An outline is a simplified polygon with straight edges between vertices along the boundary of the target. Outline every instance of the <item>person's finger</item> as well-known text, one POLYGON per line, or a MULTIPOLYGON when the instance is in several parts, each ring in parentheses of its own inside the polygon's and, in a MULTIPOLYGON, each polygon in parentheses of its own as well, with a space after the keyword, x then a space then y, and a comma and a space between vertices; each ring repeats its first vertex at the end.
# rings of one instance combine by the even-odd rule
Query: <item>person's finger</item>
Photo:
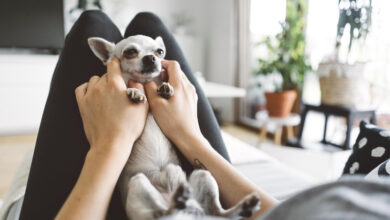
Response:
POLYGON ((194 85, 192 83, 184 73, 182 73, 182 78, 184 82, 184 85, 188 88, 189 88, 195 92, 196 95, 196 89, 194 85))
POLYGON ((85 83, 84 83, 76 88, 75 91, 76 99, 78 103, 80 101, 82 97, 84 97, 87 91, 88 86, 88 82, 87 82, 85 83))
POLYGON ((129 80, 128 83, 128 88, 136 88, 140 90, 145 93, 144 86, 140 83, 136 82, 132 80, 129 80))
POLYGON ((120 60, 116 57, 114 57, 107 65, 107 73, 109 80, 110 78, 119 79, 123 79, 120 64, 120 60))
POLYGON ((107 65, 107 71, 106 76, 107 82, 113 83, 113 85, 115 85, 122 89, 126 89, 126 84, 124 81, 121 70, 120 65, 120 60, 116 57, 114 57, 107 65))
POLYGON ((114 57, 107 65, 107 70, 109 77, 122 77, 120 66, 120 60, 116 57, 114 57))
POLYGON ((92 76, 89 80, 88 84, 91 85, 92 85, 99 81, 100 79, 100 77, 96 75, 92 76))
POLYGON ((192 86, 192 84, 188 78, 185 74, 183 71, 181 75, 183 80, 187 83, 191 84, 192 86))
POLYGON ((168 81, 171 85, 175 87, 180 83, 181 75, 181 71, 179 63, 176 61, 166 60, 162 60, 162 67, 166 69, 168 77, 168 81))
POLYGON ((151 100, 156 97, 158 96, 157 91, 158 86, 157 85, 154 81, 150 81, 152 82, 149 82, 145 84, 144 83, 144 88, 146 93, 146 97, 147 96, 149 100, 151 100))
POLYGON ((103 74, 100 78, 99 83, 104 83, 108 81, 108 73, 103 74))

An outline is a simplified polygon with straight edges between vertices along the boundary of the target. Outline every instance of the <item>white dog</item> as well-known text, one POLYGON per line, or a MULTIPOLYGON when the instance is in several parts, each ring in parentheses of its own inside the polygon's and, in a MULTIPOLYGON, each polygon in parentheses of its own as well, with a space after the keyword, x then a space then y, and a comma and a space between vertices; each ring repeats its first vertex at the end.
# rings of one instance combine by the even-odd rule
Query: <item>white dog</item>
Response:
MULTIPOLYGON (((164 135, 149 112, 143 133, 135 143, 128 161, 119 180, 119 187, 128 218, 136 220, 145 219, 155 219, 162 216, 180 212, 221 216, 232 218, 242 219, 251 217, 252 213, 259 208, 260 201, 256 194, 248 195, 232 208, 226 210, 220 205, 218 187, 216 181, 208 171, 199 169, 194 171, 187 180, 186 175, 181 168, 178 157, 173 148, 172 144, 164 135)), ((160 84, 157 91, 160 96, 168 98, 174 94, 173 88, 167 82, 167 77, 161 65, 161 61, 165 55, 165 47, 161 36, 154 39, 141 35, 125 38, 116 45, 101 38, 89 38, 88 42, 94 54, 106 64, 115 56, 120 59, 123 77, 126 82, 130 79, 143 83, 153 80, 160 84)), ((128 96, 132 102, 146 102, 146 96, 138 89, 128 88, 128 96)))

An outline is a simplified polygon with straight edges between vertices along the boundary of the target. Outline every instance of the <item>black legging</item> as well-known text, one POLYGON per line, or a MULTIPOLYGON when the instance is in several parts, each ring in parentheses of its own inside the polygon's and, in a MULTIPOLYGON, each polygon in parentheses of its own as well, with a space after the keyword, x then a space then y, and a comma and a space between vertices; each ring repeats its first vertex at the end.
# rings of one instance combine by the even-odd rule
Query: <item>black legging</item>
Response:
MULTIPOLYGON (((118 29, 106 15, 100 11, 87 11, 82 14, 66 37, 65 44, 54 72, 38 135, 20 219, 37 219, 42 220, 54 218, 73 188, 81 171, 87 153, 90 147, 85 135, 74 93, 75 88, 88 80, 91 76, 96 75, 100 76, 106 72, 106 68, 102 63, 91 51, 87 43, 88 37, 101 37, 112 42, 118 42, 123 39, 118 29)), ((198 96, 198 115, 200 127, 203 134, 214 148, 218 152, 226 159, 230 160, 224 145, 217 122, 205 95, 191 72, 190 68, 173 36, 158 17, 151 13, 139 13, 130 23, 125 33, 125 37, 138 34, 142 34, 154 38, 160 35, 163 39, 167 50, 166 59, 179 61, 183 71, 196 88, 198 96)), ((115 189, 107 215, 107 219, 125 219, 126 217, 117 189, 115 189)), ((189 163, 180 156, 184 164, 184 168, 187 172, 191 170, 189 163)))

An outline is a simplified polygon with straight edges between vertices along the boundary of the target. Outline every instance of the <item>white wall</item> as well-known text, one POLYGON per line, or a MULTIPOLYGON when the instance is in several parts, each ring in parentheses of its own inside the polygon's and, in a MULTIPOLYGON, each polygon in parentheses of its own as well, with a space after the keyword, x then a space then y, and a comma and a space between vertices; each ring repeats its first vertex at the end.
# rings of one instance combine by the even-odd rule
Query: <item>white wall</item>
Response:
MULTIPOLYGON (((208 2, 209 6, 204 6, 209 9, 208 14, 209 17, 206 32, 206 49, 207 47, 206 56, 207 59, 206 64, 206 78, 211 81, 230 85, 234 85, 235 81, 237 53, 236 50, 236 37, 234 7, 234 0, 213 0, 208 2)), ((234 118, 234 103, 232 99, 213 99, 211 101, 214 107, 222 110, 222 116, 225 121, 232 121, 234 118)))

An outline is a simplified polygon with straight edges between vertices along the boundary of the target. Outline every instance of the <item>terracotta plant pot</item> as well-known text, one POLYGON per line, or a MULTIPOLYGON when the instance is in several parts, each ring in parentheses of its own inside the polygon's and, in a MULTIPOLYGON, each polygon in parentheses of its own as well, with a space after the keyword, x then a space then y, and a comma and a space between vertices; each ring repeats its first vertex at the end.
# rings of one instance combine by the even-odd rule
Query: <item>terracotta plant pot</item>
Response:
POLYGON ((287 91, 269 93, 265 93, 266 99, 266 105, 268 112, 269 116, 274 117, 288 117, 290 114, 295 101, 297 97, 297 92, 294 90, 285 90, 287 91))

